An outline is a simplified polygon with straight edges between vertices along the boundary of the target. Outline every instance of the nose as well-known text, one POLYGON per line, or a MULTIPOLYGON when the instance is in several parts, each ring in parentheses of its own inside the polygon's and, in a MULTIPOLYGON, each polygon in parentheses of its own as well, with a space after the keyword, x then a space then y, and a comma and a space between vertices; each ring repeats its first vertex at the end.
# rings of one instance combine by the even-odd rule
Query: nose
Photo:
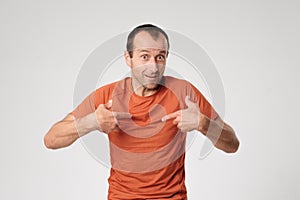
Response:
POLYGON ((152 73, 156 73, 158 70, 158 64, 155 58, 153 57, 151 57, 148 64, 148 68, 152 73))
POLYGON ((157 63, 155 57, 153 56, 151 56, 149 60, 149 63, 152 64, 156 64, 157 63))

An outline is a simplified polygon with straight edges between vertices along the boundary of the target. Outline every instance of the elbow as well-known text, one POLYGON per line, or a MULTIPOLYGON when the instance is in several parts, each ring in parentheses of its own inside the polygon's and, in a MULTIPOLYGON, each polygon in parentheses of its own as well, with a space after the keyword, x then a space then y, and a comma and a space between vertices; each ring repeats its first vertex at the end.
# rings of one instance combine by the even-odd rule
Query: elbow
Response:
POLYGON ((54 149, 58 149, 57 148, 55 144, 55 137, 52 137, 47 134, 46 134, 44 138, 44 144, 46 148, 54 150, 54 149))
POLYGON ((225 151, 227 153, 236 153, 238 151, 239 147, 240 144, 238 139, 236 139, 232 140, 230 143, 229 142, 225 151))
POLYGON ((221 141, 219 140, 214 146, 219 149, 226 153, 235 153, 237 152, 239 148, 239 144, 240 144, 238 140, 236 139, 228 141, 221 141))

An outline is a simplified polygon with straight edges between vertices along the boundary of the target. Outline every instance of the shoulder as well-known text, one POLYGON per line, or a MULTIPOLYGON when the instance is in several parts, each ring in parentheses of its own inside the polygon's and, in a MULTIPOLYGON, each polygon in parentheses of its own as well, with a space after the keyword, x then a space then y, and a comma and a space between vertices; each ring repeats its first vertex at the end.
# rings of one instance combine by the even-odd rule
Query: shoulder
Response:
POLYGON ((111 92, 113 92, 116 87, 122 87, 122 88, 127 86, 131 80, 131 78, 127 77, 126 78, 104 85, 96 89, 96 93, 111 92))
POLYGON ((195 87, 192 83, 186 80, 173 77, 169 76, 165 76, 165 87, 171 90, 179 97, 184 101, 185 97, 188 96, 193 100, 196 101, 202 100, 204 96, 203 95, 199 90, 199 89, 195 87))
POLYGON ((186 85, 191 84, 186 80, 177 78, 170 76, 164 76, 165 84, 169 85, 174 84, 186 85))
POLYGON ((191 83, 189 81, 182 79, 177 78, 170 76, 165 76, 164 79, 164 86, 169 89, 179 91, 177 90, 184 91, 191 88, 191 83))
POLYGON ((174 91, 183 92, 190 91, 191 89, 195 89, 197 90, 193 84, 192 84, 188 81, 184 79, 181 79, 170 76, 165 76, 164 79, 164 86, 174 91))
POLYGON ((112 100, 112 96, 116 94, 116 91, 123 91, 123 88, 125 88, 129 86, 131 81, 131 78, 127 77, 121 80, 110 83, 100 87, 95 90, 95 99, 96 105, 103 104, 107 103, 111 98, 112 100))

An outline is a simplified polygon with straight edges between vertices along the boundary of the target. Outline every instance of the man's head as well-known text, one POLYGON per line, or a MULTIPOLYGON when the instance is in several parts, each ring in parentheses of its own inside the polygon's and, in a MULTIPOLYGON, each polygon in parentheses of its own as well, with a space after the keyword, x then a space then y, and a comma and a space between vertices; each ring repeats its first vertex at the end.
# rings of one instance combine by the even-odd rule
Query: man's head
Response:
POLYGON ((144 24, 134 28, 129 34, 127 40, 126 49, 130 54, 131 58, 132 56, 133 50, 137 48, 134 44, 134 40, 136 35, 141 32, 144 31, 148 33, 152 36, 153 39, 157 39, 161 34, 163 35, 166 41, 166 50, 169 50, 170 47, 169 40, 168 36, 165 31, 158 27, 154 25, 150 24, 144 24))
POLYGON ((137 27, 129 34, 127 42, 127 50, 124 55, 126 60, 127 65, 132 69, 132 75, 133 85, 137 90, 139 87, 150 90, 155 90, 160 82, 163 75, 166 63, 169 47, 169 42, 167 34, 161 29, 153 25, 149 24, 145 24, 137 27))

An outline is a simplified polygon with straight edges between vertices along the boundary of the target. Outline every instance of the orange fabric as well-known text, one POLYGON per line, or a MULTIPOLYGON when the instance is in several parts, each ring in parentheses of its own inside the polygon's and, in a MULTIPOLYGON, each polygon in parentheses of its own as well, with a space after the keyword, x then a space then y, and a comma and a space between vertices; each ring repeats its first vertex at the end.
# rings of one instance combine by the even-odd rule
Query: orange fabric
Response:
POLYGON ((165 115, 186 108, 185 101, 185 96, 190 96, 191 100, 198 103, 201 112, 210 118, 216 118, 218 115, 202 94, 192 85, 187 81, 169 77, 164 77, 163 86, 153 95, 146 97, 137 96, 132 90, 130 77, 123 80, 101 87, 87 97, 73 112, 76 118, 84 116, 94 111, 100 104, 104 104, 112 99, 112 106, 111 110, 115 112, 128 112, 132 115, 132 119, 119 119, 119 128, 108 134, 110 145, 110 154, 112 167, 109 179, 109 189, 108 200, 158 199, 167 198, 175 200, 187 199, 185 183, 185 173, 184 166, 186 133, 179 132, 172 119, 162 123, 161 118, 165 115))

